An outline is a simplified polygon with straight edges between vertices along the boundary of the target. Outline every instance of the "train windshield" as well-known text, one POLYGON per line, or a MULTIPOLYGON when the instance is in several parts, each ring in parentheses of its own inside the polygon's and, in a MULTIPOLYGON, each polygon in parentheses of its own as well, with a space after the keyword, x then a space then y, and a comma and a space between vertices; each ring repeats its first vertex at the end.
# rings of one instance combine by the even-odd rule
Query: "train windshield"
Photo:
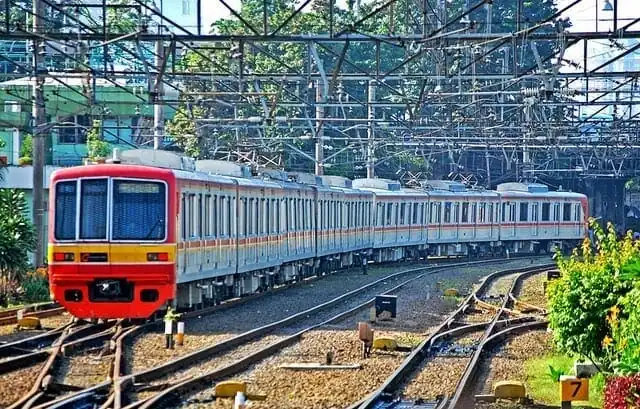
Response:
POLYGON ((165 184, 158 182, 131 180, 116 180, 113 183, 112 230, 112 240, 118 241, 122 240, 153 241, 163 240, 166 235, 166 191, 165 184))

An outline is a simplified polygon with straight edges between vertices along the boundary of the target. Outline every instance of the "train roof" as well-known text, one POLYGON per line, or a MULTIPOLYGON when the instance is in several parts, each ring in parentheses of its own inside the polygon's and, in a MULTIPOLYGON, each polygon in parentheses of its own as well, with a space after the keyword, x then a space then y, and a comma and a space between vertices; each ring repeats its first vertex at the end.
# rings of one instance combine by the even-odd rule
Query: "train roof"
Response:
POLYGON ((534 183, 511 182, 509 183, 502 183, 497 186, 497 190, 500 195, 504 197, 534 197, 565 198, 574 198, 579 199, 586 198, 586 195, 574 192, 560 191, 549 191, 548 186, 542 184, 534 183))

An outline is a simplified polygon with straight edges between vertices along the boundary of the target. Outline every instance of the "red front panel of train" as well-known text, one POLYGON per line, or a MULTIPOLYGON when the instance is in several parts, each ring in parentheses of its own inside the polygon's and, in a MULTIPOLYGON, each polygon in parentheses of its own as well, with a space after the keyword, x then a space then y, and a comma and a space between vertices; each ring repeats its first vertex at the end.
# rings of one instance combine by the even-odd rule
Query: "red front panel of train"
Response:
POLYGON ((54 174, 51 186, 48 260, 52 296, 73 315, 80 318, 147 318, 168 300, 175 298, 175 266, 176 254, 175 231, 175 182, 172 171, 138 166, 116 165, 95 165, 62 170, 54 174))

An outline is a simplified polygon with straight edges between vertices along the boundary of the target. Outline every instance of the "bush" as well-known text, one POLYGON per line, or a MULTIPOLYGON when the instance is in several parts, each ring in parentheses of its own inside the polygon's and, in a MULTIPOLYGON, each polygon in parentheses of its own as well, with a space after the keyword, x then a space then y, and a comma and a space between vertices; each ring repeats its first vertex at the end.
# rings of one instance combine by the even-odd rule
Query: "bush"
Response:
POLYGON ((604 405, 604 409, 635 409, 640 408, 640 373, 633 376, 619 377, 610 377, 607 381, 605 390, 604 405))
POLYGON ((37 271, 28 273, 22 282, 21 286, 23 297, 25 302, 30 303, 46 301, 49 301, 49 288, 46 273, 43 275, 41 272, 37 271))
POLYGON ((591 225, 595 232, 597 253, 593 254, 590 241, 586 240, 580 250, 576 249, 571 257, 566 259, 558 255, 558 265, 562 274, 561 278, 550 284, 548 291, 550 302, 549 322, 554 334, 554 340, 559 349, 565 352, 588 358, 601 364, 603 370, 610 371, 617 358, 604 349, 603 341, 611 337, 612 331, 607 321, 610 310, 632 287, 631 281, 622 278, 623 266, 640 257, 638 243, 634 243, 629 234, 619 242, 613 225, 609 225, 606 233, 591 220, 591 225))
MULTIPOLYGON (((9 189, 0 189, 0 278, 3 278, 8 285, 19 280, 29 266, 29 258, 28 253, 34 249, 35 245, 35 232, 32 224, 26 215, 27 205, 26 200, 23 193, 17 190, 9 189)), ((9 292, 6 289, 3 293, 5 298, 9 292)))

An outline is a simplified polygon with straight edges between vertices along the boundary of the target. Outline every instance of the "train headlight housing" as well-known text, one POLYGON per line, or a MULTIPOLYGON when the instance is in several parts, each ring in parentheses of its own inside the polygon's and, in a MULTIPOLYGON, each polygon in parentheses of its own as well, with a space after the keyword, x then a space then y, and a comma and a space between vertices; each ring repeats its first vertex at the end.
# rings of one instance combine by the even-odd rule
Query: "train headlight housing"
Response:
POLYGON ((67 262, 74 261, 75 257, 74 258, 74 253, 60 253, 56 252, 55 254, 54 252, 54 261, 65 261, 67 262))
POLYGON ((167 261, 169 260, 168 255, 168 253, 147 253, 147 260, 151 262, 160 261, 167 261))

